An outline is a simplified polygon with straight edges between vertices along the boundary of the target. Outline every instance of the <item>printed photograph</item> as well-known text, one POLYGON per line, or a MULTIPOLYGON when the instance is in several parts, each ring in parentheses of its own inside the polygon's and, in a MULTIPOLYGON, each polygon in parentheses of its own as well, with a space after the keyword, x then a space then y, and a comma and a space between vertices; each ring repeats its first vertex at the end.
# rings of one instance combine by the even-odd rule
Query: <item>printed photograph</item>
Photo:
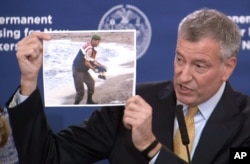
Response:
POLYGON ((51 40, 43 42, 43 72, 44 96, 45 106, 49 107, 68 106, 107 106, 124 105, 127 99, 135 94, 136 70, 136 30, 97 30, 95 31, 76 31, 54 32, 48 32, 51 36, 51 40))

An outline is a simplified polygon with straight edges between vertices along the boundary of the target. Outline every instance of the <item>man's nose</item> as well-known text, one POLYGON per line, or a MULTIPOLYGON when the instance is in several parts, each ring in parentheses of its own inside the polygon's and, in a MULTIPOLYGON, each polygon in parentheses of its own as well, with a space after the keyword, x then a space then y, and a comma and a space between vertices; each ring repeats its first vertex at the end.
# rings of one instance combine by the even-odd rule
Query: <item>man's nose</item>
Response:
POLYGON ((179 80, 184 83, 184 82, 188 82, 192 80, 192 76, 193 72, 191 68, 192 67, 186 66, 181 70, 179 77, 179 80))

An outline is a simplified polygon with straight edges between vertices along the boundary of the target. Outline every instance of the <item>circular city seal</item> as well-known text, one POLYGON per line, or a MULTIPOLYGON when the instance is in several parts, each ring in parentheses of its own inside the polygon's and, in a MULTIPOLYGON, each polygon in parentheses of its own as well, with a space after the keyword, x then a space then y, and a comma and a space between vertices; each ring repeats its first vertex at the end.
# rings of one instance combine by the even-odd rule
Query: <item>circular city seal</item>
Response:
POLYGON ((145 14, 139 9, 136 7, 131 5, 125 4, 127 5, 118 5, 113 7, 104 14, 100 21, 98 26, 98 30, 112 30, 131 29, 135 29, 136 31, 136 43, 137 59, 143 56, 144 54, 147 50, 150 44, 152 32, 151 26, 149 21, 145 14))

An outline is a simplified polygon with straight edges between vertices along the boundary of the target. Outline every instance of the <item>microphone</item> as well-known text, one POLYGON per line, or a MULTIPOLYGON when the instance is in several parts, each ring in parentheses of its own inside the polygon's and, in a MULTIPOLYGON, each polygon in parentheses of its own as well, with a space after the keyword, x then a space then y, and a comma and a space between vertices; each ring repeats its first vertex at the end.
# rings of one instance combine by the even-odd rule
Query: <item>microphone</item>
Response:
POLYGON ((185 120, 183 112, 183 105, 177 105, 176 108, 176 115, 179 127, 182 143, 186 148, 188 158, 188 162, 189 164, 191 160, 190 159, 190 153, 188 147, 188 145, 190 142, 188 134, 185 120))

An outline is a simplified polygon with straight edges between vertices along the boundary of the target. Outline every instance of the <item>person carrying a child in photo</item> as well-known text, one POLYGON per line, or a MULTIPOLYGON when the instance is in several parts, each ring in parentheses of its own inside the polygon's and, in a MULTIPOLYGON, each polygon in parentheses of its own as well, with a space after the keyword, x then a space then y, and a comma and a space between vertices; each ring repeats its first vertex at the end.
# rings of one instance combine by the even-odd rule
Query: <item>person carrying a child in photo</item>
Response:
POLYGON ((86 84, 87 88, 87 99, 86 103, 89 104, 96 104, 96 103, 93 99, 94 90, 95 86, 95 81, 89 72, 88 72, 91 68, 94 72, 99 73, 99 78, 105 79, 105 77, 102 73, 107 70, 104 66, 105 69, 99 69, 102 65, 97 62, 95 58, 96 58, 97 51, 93 48, 98 46, 101 40, 101 36, 95 34, 91 37, 91 41, 82 46, 75 58, 73 62, 73 76, 76 93, 75 98, 74 104, 79 104, 82 100, 84 96, 85 89, 84 87, 84 83, 86 84))

